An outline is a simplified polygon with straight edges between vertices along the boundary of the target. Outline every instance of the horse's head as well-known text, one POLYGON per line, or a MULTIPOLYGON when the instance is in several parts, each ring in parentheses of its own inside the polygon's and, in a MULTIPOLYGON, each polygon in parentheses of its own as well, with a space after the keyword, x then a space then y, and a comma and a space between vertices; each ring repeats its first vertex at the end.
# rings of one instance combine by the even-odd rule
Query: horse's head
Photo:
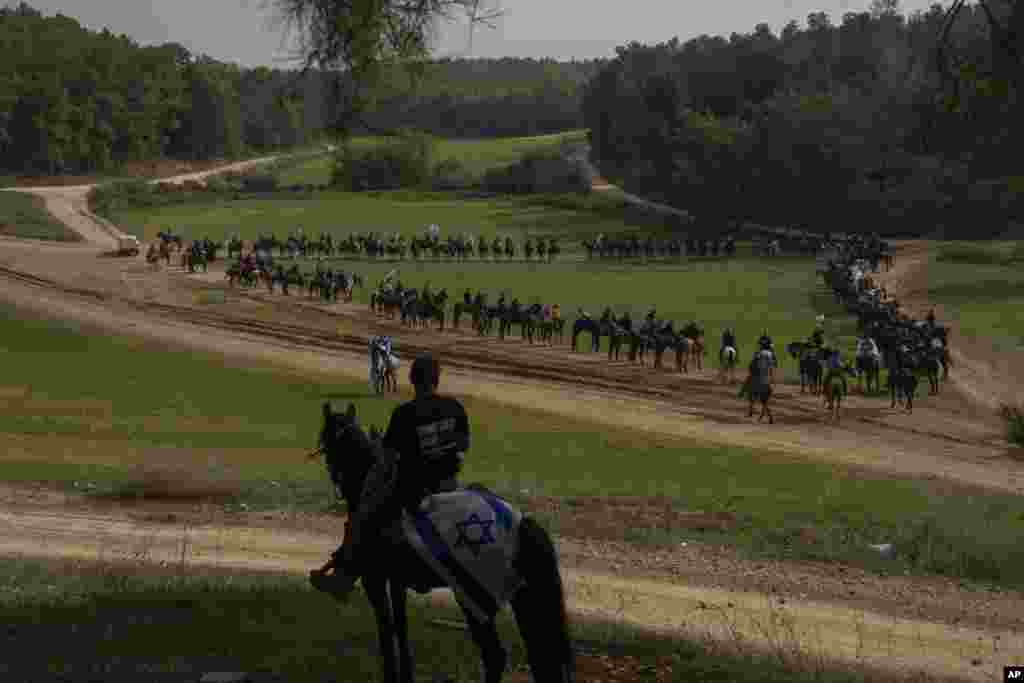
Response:
POLYGON ((344 413, 333 412, 329 401, 323 404, 323 425, 320 433, 319 446, 313 455, 325 454, 325 462, 330 478, 338 490, 350 503, 358 498, 365 478, 374 460, 375 444, 359 427, 354 404, 350 404, 344 413))

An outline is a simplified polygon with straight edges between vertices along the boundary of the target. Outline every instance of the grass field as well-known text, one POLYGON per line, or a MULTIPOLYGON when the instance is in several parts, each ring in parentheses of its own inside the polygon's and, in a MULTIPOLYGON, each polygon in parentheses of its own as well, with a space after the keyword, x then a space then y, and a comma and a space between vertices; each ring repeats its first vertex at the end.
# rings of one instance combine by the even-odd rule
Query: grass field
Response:
MULTIPOLYGON (((781 343, 804 338, 811 332, 815 315, 821 311, 829 317, 828 330, 836 341, 852 349, 853 325, 816 281, 812 258, 738 259, 730 260, 685 260, 681 263, 644 265, 570 261, 552 264, 409 261, 398 266, 404 285, 420 287, 428 281, 434 290, 447 286, 450 296, 460 297, 465 288, 487 290, 493 303, 501 290, 525 303, 554 302, 553 292, 570 322, 579 306, 596 316, 608 305, 617 312, 628 306, 637 320, 654 304, 662 317, 681 321, 694 319, 704 326, 712 345, 727 324, 736 328, 742 352, 748 350, 765 327, 781 343)), ((413 193, 383 193, 377 196, 330 192, 314 200, 252 200, 166 207, 158 210, 125 210, 114 215, 117 223, 146 240, 163 228, 183 230, 186 237, 206 236, 219 240, 237 233, 250 240, 267 231, 282 237, 301 225, 307 235, 326 231, 338 236, 369 230, 394 231, 410 236, 423 233, 428 222, 437 222, 445 235, 465 231, 490 238, 497 234, 520 240, 526 235, 560 235, 565 251, 581 255, 575 241, 587 235, 618 232, 629 228, 622 218, 621 205, 609 197, 533 197, 463 201, 448 196, 413 193)), ((342 266, 363 274, 374 285, 395 263, 349 262, 342 266)), ((369 302, 365 289, 357 300, 369 302)))
POLYGON ((62 241, 80 241, 78 235, 67 228, 47 211, 43 199, 18 192, 0 192, 0 236, 62 241))
POLYGON ((260 234, 270 232, 282 238, 301 227, 307 235, 317 236, 322 232, 340 237, 372 230, 389 234, 395 232, 409 236, 423 235, 431 223, 439 224, 443 235, 465 232, 493 239, 495 235, 508 235, 518 240, 525 235, 558 235, 575 240, 602 232, 619 232, 632 228, 624 220, 621 202, 602 196, 531 196, 465 200, 452 194, 400 191, 376 193, 332 192, 320 193, 309 199, 234 200, 223 198, 157 208, 120 209, 111 213, 112 220, 146 240, 155 238, 157 232, 170 227, 190 239, 204 237, 221 241, 237 233, 244 239, 254 239, 260 234))
MULTIPOLYGON (((232 481, 234 498, 256 508, 327 509, 330 505, 322 465, 301 458, 316 440, 321 402, 330 399, 339 408, 356 401, 363 425, 384 423, 396 400, 371 396, 365 384, 320 381, 272 368, 238 368, 212 355, 170 353, 158 344, 91 333, 87 328, 30 319, 5 306, 0 311, 0 351, 9 361, 0 382, 0 435, 6 453, 0 463, 0 477, 6 481, 35 481, 86 488, 103 495, 146 495, 148 471, 165 467, 190 470, 181 487, 202 491, 232 481)), ((868 543, 894 542, 911 570, 940 572, 1010 584, 1020 583, 1024 546, 1024 502, 1019 497, 950 495, 948 489, 929 481, 865 478, 840 467, 741 448, 727 448, 602 426, 539 412, 514 410, 486 401, 466 399, 475 439, 463 478, 488 485, 529 508, 535 495, 581 500, 600 495, 665 496, 680 510, 730 513, 736 522, 725 532, 696 532, 691 529, 625 528, 620 539, 643 543, 673 543, 685 538, 734 544, 760 555, 843 559, 870 567, 881 561, 865 548, 868 543), (818 539, 802 540, 807 526, 818 529, 818 539)), ((557 516, 544 519, 558 533, 562 520, 557 516)))
MULTIPOLYGON (((96 680, 126 677, 138 679, 140 674, 176 674, 175 680, 198 680, 202 673, 213 671, 266 672, 292 683, 320 683, 326 680, 379 680, 375 623, 367 602, 358 599, 345 609, 310 589, 304 580, 295 576, 212 573, 190 568, 179 574, 177 567, 158 573, 128 565, 0 559, 0 609, 4 611, 5 655, 0 670, 18 671, 22 680, 50 680, 56 672, 96 680)), ((774 655, 738 655, 713 644, 667 639, 626 626, 591 620, 573 620, 572 633, 576 648, 603 654, 603 663, 583 654, 584 681, 654 680, 654 668, 670 672, 667 681, 711 681, 754 683, 785 681, 835 683, 873 680, 853 671, 827 668, 817 661, 787 666, 774 655)), ((435 620, 462 622, 461 612, 453 607, 429 606, 413 593, 409 602, 409 634, 419 682, 442 673, 461 681, 478 680, 478 652, 466 632, 439 625, 435 620)), ((525 652, 509 611, 499 614, 497 627, 510 656, 508 671, 524 670, 525 652)))
MULTIPOLYGON (((564 142, 585 141, 585 131, 571 131, 565 133, 542 136, 472 140, 440 139, 437 145, 437 160, 454 159, 460 162, 472 176, 481 176, 486 169, 512 164, 529 152, 554 149, 564 142)), ((281 183, 285 185, 302 184, 324 185, 329 183, 333 159, 326 157, 311 161, 278 174, 281 183)), ((364 137, 353 139, 354 150, 366 149, 382 142, 383 138, 364 137)))
POLYGON ((943 247, 937 260, 928 267, 929 281, 928 298, 955 313, 963 335, 992 342, 995 346, 1007 350, 1024 348, 1024 249, 1019 242, 1011 243, 995 243, 985 246, 966 244, 952 244, 943 247))

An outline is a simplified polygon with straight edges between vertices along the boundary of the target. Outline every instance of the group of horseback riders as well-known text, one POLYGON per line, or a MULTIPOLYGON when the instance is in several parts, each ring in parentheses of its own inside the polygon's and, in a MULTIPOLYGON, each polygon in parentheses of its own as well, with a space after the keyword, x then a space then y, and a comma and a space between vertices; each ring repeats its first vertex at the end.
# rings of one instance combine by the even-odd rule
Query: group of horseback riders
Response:
POLYGON ((592 240, 588 239, 581 242, 588 252, 588 258, 634 258, 642 256, 649 258, 659 257, 706 256, 710 255, 716 257, 721 253, 727 256, 734 256, 736 252, 735 238, 731 236, 726 238, 704 239, 687 238, 683 239, 674 238, 666 240, 657 239, 649 234, 642 242, 636 234, 626 237, 613 237, 602 233, 592 240))

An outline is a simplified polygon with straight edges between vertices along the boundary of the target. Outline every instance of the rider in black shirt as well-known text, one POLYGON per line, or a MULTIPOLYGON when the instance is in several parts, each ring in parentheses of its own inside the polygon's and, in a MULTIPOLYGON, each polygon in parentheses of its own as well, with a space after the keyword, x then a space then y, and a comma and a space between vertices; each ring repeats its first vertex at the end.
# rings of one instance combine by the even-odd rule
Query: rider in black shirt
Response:
POLYGON ((357 552, 362 539, 391 520, 400 508, 415 509, 428 494, 456 489, 456 477, 461 467, 463 454, 470 446, 470 431, 466 411, 458 400, 436 394, 440 375, 440 365, 431 355, 423 354, 415 359, 410 370, 410 380, 415 389, 415 398, 395 409, 381 445, 382 449, 377 463, 367 477, 358 511, 350 519, 343 544, 332 556, 332 560, 313 577, 317 587, 328 591, 339 600, 346 601, 359 575, 357 552), (337 571, 329 578, 323 575, 332 567, 337 571))

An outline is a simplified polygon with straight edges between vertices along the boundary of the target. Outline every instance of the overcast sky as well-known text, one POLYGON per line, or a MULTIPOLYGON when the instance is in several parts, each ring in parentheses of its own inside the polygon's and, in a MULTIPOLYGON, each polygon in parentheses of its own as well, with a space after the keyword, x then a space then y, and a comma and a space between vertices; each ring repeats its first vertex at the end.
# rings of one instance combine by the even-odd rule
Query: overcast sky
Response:
MULTIPOLYGON (((437 56, 590 58, 614 56, 614 47, 636 40, 646 44, 666 41, 677 35, 683 41, 701 34, 720 35, 750 32, 757 23, 766 22, 777 32, 792 18, 804 26, 807 14, 825 10, 837 24, 845 12, 866 10, 870 0, 608 0, 500 0, 505 14, 494 29, 482 27, 475 32, 470 54, 465 25, 452 24, 444 28, 436 52, 437 56)), ((110 29, 114 34, 126 34, 141 44, 179 42, 195 53, 204 53, 220 60, 250 65, 289 66, 287 49, 282 50, 282 34, 269 26, 271 13, 261 7, 266 0, 28 0, 47 16, 60 12, 73 17, 92 30, 110 29)), ((934 0, 902 0, 903 12, 926 9, 934 0)), ((9 0, 0 0, 0 4, 16 4, 9 0)))

